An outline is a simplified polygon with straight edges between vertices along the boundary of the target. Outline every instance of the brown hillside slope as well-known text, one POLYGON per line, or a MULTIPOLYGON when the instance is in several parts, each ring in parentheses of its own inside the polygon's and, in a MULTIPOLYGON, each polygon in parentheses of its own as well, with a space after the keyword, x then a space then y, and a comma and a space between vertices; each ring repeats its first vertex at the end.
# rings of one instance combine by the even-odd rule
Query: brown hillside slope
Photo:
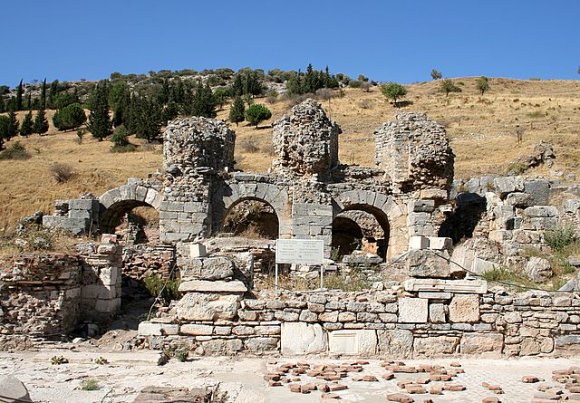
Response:
MULTIPOLYGON (((343 97, 321 102, 327 111, 342 127, 343 133, 340 137, 340 158, 343 163, 372 166, 374 156, 373 131, 383 122, 391 119, 399 111, 422 111, 446 126, 456 156, 456 176, 462 178, 487 173, 502 174, 512 161, 531 152, 533 146, 542 140, 554 143, 557 160, 553 170, 580 175, 580 81, 522 81, 497 78, 490 80, 491 90, 483 96, 476 91, 475 78, 463 78, 453 80, 464 91, 447 96, 439 91, 439 81, 409 85, 405 99, 413 104, 395 109, 374 86, 369 93, 359 89, 345 89, 343 97), (523 129, 523 143, 517 144, 515 134, 518 125, 523 129)), ((110 141, 96 142, 88 133, 81 145, 77 144, 75 132, 60 133, 51 128, 48 136, 14 139, 21 141, 32 154, 32 158, 24 161, 0 161, 0 233, 12 230, 17 219, 38 209, 51 211, 54 199, 77 197, 81 192, 88 191, 98 195, 110 188, 124 183, 128 177, 142 177, 161 168, 162 158, 160 145, 139 147, 137 152, 122 154, 110 153, 110 141), (50 166, 56 162, 71 164, 76 174, 69 182, 57 185, 50 175, 50 166)), ((232 125, 237 134, 236 159, 241 170, 267 171, 271 161, 271 129, 249 127, 244 124, 232 125)), ((288 111, 290 104, 284 101, 268 104, 265 99, 257 99, 258 103, 266 103, 273 113, 272 120, 260 124, 265 127, 288 111)), ((218 118, 227 119, 228 107, 218 113, 218 118)), ((547 169, 529 173, 549 175, 547 169)), ((139 139, 131 139, 134 144, 143 144, 139 139)))

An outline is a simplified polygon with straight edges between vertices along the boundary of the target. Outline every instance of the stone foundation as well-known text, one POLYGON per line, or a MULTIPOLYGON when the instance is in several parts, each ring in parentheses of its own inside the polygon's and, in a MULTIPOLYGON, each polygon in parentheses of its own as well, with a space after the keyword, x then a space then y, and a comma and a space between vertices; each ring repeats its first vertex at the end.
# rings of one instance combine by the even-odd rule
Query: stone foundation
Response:
POLYGON ((377 355, 395 358, 449 356, 458 354, 493 356, 572 355, 580 353, 580 295, 571 293, 528 292, 521 294, 508 294, 502 289, 487 290, 487 284, 482 281, 412 279, 405 282, 405 292, 319 292, 315 293, 261 292, 255 300, 217 292, 210 296, 205 294, 203 303, 199 295, 188 297, 187 302, 179 301, 172 316, 141 323, 139 330, 142 343, 151 348, 158 349, 168 345, 184 345, 199 355, 270 354, 307 355, 314 354, 373 356, 377 355))

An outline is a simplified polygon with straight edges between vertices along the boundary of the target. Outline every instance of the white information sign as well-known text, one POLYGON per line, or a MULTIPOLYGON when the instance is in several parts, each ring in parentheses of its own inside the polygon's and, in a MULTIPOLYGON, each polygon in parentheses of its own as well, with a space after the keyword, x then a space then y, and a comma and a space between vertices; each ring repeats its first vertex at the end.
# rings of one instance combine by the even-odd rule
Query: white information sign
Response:
POLYGON ((319 239, 276 239, 276 264, 293 264, 316 265, 324 264, 324 241, 319 239))

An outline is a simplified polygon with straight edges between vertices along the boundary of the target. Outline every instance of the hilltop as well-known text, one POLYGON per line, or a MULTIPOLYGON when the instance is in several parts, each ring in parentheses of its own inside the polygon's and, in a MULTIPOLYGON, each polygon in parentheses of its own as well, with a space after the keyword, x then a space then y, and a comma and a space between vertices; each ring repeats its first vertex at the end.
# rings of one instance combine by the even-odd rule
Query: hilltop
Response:
MULTIPOLYGON (((500 78, 490 78, 491 90, 481 97, 476 88, 476 78, 455 78, 454 83, 463 91, 446 95, 440 91, 440 81, 434 81, 409 85, 404 106, 396 108, 383 96, 378 85, 367 88, 345 88, 333 91, 334 97, 320 100, 327 113, 342 127, 339 156, 342 163, 373 166, 374 151, 373 132, 382 122, 390 120, 400 111, 413 111, 424 112, 446 127, 456 157, 455 176, 463 178, 484 174, 504 174, 510 164, 519 157, 529 154, 535 145, 543 140, 553 144, 557 156, 556 163, 550 172, 547 168, 539 168, 525 173, 529 175, 559 176, 563 178, 580 175, 579 131, 580 125, 580 81, 513 80, 500 78), (516 131, 522 132, 522 143, 517 143, 516 131)), ((87 134, 79 145, 75 131, 61 132, 52 127, 53 110, 46 113, 51 124, 47 136, 12 139, 6 145, 20 141, 32 155, 30 159, 18 161, 0 160, 0 204, 2 208, 0 219, 0 233, 13 230, 15 221, 22 216, 41 209, 49 212, 55 199, 77 197, 81 192, 90 191, 98 194, 125 182, 128 177, 144 177, 162 167, 162 148, 160 144, 148 144, 142 140, 131 137, 131 142, 138 145, 136 152, 119 154, 110 152, 111 141, 99 142, 87 134), (75 174, 68 182, 57 184, 51 176, 50 167, 56 162, 70 164, 75 174)), ((238 168, 248 171, 266 171, 270 166, 272 158, 270 124, 289 110, 300 98, 277 97, 270 96, 255 99, 255 103, 264 103, 272 112, 272 118, 260 124, 258 129, 245 123, 230 125, 237 134, 236 159, 238 168)), ((217 118, 227 120, 229 110, 227 103, 218 113, 217 118)), ((19 112, 18 118, 23 120, 24 112, 19 112)))

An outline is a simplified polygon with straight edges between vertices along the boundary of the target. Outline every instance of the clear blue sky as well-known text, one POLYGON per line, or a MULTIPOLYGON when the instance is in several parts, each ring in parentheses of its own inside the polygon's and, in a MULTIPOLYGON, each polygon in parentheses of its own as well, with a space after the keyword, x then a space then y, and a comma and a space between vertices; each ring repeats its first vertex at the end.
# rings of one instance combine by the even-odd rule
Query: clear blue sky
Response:
POLYGON ((362 73, 376 80, 408 83, 428 80, 430 69, 437 68, 448 77, 483 75, 495 77, 562 79, 580 79, 577 70, 580 63, 580 0, 497 0, 377 1, 363 0, 352 1, 328 0, 258 1, 112 0, 37 0, 19 1, 9 0, 1 4, 0 41, 3 56, 0 62, 0 83, 14 87, 22 77, 26 81, 44 78, 66 80, 108 78, 111 72, 146 73, 151 70, 192 68, 198 70, 206 68, 231 67, 302 69, 310 62, 318 69, 328 65, 333 73, 342 72, 355 76, 362 73))

